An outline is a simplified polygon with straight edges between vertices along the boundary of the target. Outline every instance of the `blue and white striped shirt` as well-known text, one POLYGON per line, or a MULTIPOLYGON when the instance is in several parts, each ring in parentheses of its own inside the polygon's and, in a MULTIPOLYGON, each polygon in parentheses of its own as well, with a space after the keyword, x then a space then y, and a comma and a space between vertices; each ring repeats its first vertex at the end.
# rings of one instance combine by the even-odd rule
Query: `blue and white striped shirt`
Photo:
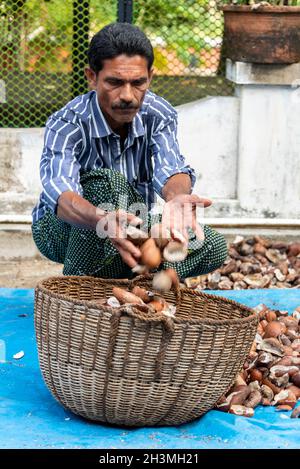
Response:
POLYGON ((167 101, 151 92, 147 91, 141 108, 129 126, 128 135, 122 152, 119 136, 110 129, 101 111, 95 91, 91 91, 83 95, 77 97, 51 116, 47 121, 44 140, 44 147, 40 164, 40 175, 43 188, 39 201, 32 212, 33 222, 43 217, 48 208, 56 213, 58 197, 65 191, 72 191, 82 195, 82 188, 80 184, 80 171, 86 171, 101 168, 109 168, 121 172, 143 197, 149 209, 155 200, 155 192, 161 195, 161 190, 170 176, 179 173, 190 174, 193 186, 195 182, 195 171, 186 164, 184 158, 180 153, 177 138, 177 112, 167 101))

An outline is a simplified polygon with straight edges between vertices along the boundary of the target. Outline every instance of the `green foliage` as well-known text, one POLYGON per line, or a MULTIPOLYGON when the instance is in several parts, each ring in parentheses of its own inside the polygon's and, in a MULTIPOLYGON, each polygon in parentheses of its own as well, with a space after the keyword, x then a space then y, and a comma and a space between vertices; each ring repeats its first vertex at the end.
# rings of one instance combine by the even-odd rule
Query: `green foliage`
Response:
MULTIPOLYGON (((71 71, 72 42, 73 34, 73 0, 10 0, 6 1, 0 0, 0 47, 8 47, 17 58, 18 64, 23 63, 23 70, 32 71, 66 73, 71 71)), ((116 0, 90 0, 90 37, 106 24, 116 20, 116 0)), ((77 13, 75 10, 75 21, 77 13)))
POLYGON ((225 4, 236 5, 249 5, 260 4, 267 6, 267 5, 274 6, 300 6, 300 0, 270 0, 266 1, 252 0, 218 0, 218 3, 220 6, 225 4))
POLYGON ((134 22, 143 29, 155 45, 159 39, 164 44, 167 49, 174 51, 179 59, 186 65, 190 63, 192 55, 211 47, 207 41, 222 38, 223 24, 222 14, 216 9, 216 2, 209 0, 139 0, 134 3, 134 22))

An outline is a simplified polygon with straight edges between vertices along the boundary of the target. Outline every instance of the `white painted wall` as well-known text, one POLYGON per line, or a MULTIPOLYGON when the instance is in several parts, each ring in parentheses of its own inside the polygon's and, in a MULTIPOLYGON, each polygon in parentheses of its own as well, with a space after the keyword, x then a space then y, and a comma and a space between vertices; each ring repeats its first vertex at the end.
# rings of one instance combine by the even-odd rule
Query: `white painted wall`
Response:
MULTIPOLYGON (((284 84, 280 85, 280 76, 275 73, 271 81, 279 84, 265 85, 262 70, 252 69, 248 63, 246 68, 230 69, 231 79, 238 83, 235 97, 212 97, 200 100, 178 107, 179 121, 178 137, 182 152, 191 166, 195 168, 197 174, 196 193, 212 198, 215 204, 206 211, 206 217, 229 218, 273 218, 296 219, 300 217, 300 127, 299 123, 300 109, 300 95, 294 85, 300 68, 289 68, 284 74, 284 84)), ((0 215, 29 215, 33 206, 36 202, 41 188, 39 177, 39 164, 43 143, 44 129, 0 129, 0 215)))

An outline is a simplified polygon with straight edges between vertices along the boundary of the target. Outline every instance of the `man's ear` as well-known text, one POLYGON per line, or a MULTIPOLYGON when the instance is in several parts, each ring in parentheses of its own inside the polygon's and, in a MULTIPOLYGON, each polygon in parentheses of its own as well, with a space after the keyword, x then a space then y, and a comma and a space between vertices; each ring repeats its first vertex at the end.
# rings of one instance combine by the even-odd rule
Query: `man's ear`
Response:
POLYGON ((89 88, 91 90, 96 89, 96 84, 97 78, 96 74, 90 67, 86 67, 84 71, 86 77, 88 82, 89 88))

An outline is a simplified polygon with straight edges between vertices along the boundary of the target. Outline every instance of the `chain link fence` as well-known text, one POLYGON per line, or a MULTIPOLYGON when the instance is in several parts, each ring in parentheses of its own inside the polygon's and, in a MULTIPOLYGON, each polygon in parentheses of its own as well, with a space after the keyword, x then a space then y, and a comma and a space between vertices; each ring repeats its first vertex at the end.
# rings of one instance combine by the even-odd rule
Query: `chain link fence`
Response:
POLYGON ((74 97, 88 91, 84 73, 88 43, 92 36, 105 25, 114 21, 122 21, 133 22, 142 28, 150 39, 155 50, 155 77, 152 83, 152 90, 168 99, 174 106, 210 95, 227 95, 232 93, 232 85, 224 77, 224 69, 222 57, 222 44, 223 22, 222 13, 218 11, 215 0, 43 0, 0 0, 0 127, 43 127, 49 115, 57 110, 74 97))

